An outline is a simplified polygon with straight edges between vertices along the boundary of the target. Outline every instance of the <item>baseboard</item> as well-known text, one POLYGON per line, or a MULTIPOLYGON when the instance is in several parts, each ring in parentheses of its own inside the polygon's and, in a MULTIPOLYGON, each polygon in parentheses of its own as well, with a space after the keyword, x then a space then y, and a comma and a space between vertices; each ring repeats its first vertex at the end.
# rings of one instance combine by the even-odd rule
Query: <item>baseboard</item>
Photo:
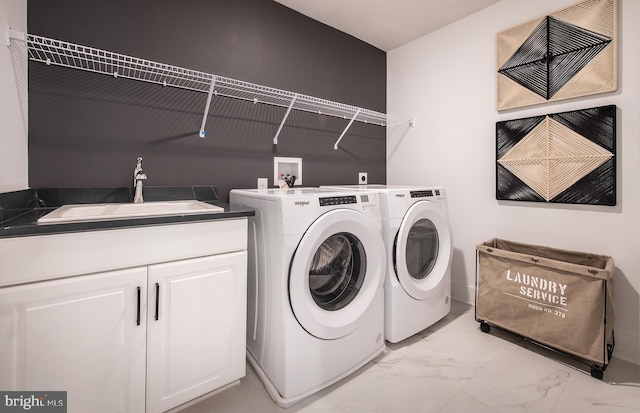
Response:
POLYGON ((617 358, 636 365, 640 365, 640 337, 634 336, 614 328, 615 342, 615 346, 612 358, 617 358))
POLYGON ((474 306, 475 304, 475 295, 476 291, 475 286, 471 286, 454 283, 452 281, 452 298, 457 301, 465 303, 474 306))

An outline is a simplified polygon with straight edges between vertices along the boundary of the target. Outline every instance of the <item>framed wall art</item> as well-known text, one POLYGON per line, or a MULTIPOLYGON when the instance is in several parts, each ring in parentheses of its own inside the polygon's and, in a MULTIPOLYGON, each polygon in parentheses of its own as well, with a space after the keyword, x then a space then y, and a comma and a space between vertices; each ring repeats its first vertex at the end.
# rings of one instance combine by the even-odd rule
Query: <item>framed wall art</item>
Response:
POLYGON ((612 206, 616 204, 616 105, 610 105, 582 110, 497 122, 496 127, 496 199, 503 200, 579 204, 602 205, 612 206))
POLYGON ((617 48, 616 44, 617 22, 617 0, 586 0, 551 14, 499 33, 497 35, 496 107, 498 111, 533 105, 553 101, 608 92, 617 90, 617 48))

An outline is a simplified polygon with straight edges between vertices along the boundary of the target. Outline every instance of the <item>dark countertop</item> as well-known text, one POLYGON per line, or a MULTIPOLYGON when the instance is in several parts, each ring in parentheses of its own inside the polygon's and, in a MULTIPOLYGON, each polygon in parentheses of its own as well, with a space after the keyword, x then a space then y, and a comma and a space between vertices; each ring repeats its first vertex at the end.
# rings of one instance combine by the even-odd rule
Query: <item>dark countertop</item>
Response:
POLYGON ((116 203, 131 202, 132 194, 130 188, 85 188, 31 189, 0 194, 0 238, 46 235, 51 234, 127 228, 144 226, 177 224, 254 216, 255 210, 232 207, 227 204, 218 202, 215 187, 144 187, 144 197, 146 202, 179 200, 198 200, 222 207, 224 212, 182 215, 158 216, 153 217, 114 219, 98 221, 48 223, 37 223, 39 218, 63 205, 70 204, 97 203, 116 203))

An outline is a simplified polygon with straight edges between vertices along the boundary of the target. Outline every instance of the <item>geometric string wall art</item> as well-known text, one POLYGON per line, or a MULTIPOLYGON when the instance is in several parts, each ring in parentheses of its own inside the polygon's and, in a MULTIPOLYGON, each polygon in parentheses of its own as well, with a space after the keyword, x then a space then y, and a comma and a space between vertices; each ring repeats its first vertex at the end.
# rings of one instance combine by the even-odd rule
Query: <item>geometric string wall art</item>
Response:
POLYGON ((587 0, 575 5, 497 34, 496 107, 498 111, 553 101, 614 91, 617 89, 617 67, 616 44, 617 22, 617 0, 587 0))
POLYGON ((610 105, 595 108, 499 122, 496 123, 496 199, 502 200, 601 205, 612 206, 616 204, 616 105, 610 105))

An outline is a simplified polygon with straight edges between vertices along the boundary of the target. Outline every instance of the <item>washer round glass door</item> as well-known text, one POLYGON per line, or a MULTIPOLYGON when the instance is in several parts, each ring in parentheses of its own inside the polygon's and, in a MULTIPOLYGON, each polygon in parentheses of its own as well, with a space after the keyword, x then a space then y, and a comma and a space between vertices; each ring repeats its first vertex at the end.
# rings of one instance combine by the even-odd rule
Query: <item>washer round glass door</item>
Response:
POLYGON ((437 204, 427 201, 419 201, 410 207, 403 219, 395 240, 393 258, 397 277, 404 290, 412 297, 416 299, 430 299, 433 290, 441 281, 446 273, 452 257, 452 245, 450 225, 445 211, 437 204))
POLYGON ((311 334, 321 339, 334 339, 342 337, 356 330, 364 321, 371 306, 376 298, 381 299, 381 290, 384 279, 385 257, 384 246, 378 225, 362 214, 348 209, 336 209, 323 214, 310 226, 303 236, 295 252, 291 263, 289 275, 289 298, 294 315, 302 327, 311 334))

